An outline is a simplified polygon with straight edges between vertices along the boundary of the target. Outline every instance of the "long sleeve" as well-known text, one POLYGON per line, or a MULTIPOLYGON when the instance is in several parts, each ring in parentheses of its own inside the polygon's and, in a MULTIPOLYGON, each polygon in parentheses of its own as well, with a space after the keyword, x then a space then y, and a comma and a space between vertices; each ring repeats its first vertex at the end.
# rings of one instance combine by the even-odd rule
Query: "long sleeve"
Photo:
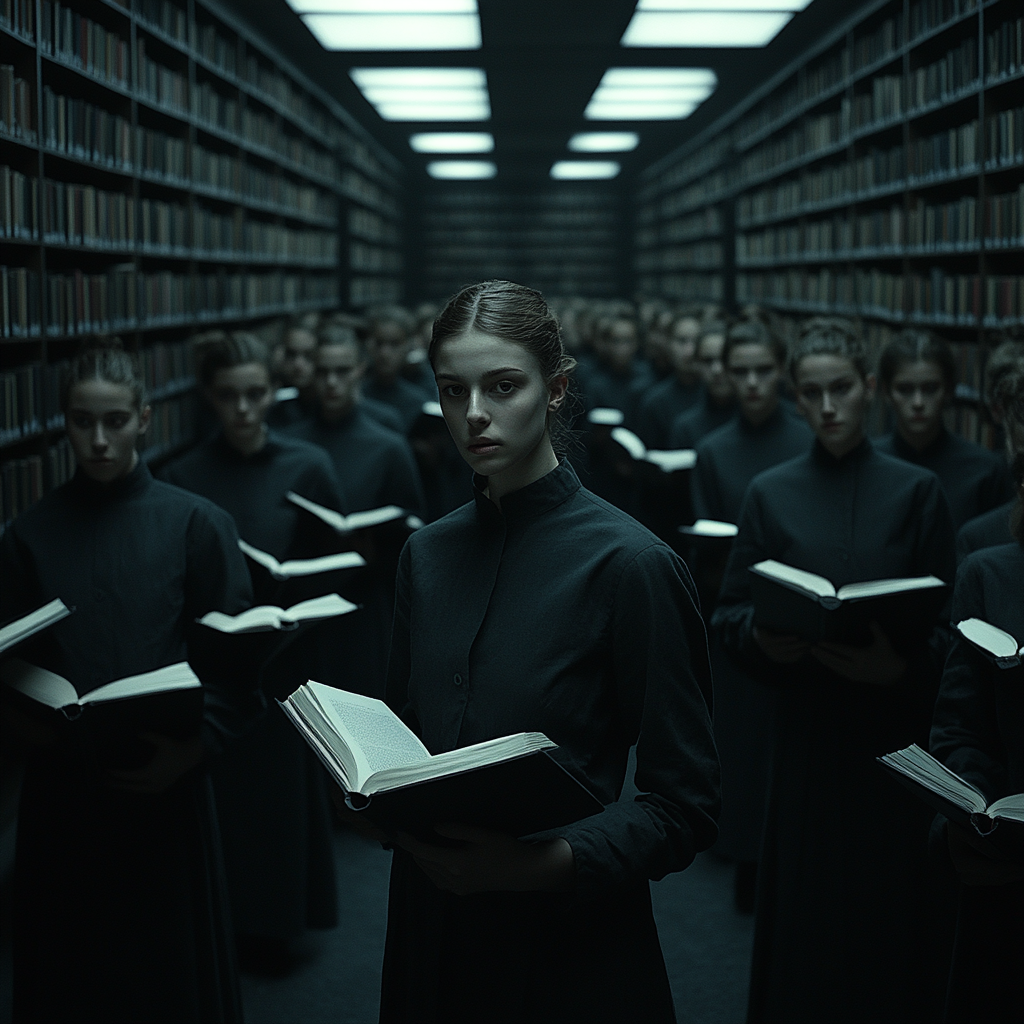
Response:
POLYGON ((710 846, 718 833, 715 823, 720 806, 718 761, 711 729, 711 679, 705 634, 682 563, 664 547, 652 545, 639 553, 626 568, 616 589, 611 620, 615 680, 622 727, 637 739, 636 785, 642 792, 634 801, 610 804, 603 813, 556 831, 573 846, 578 896, 597 898, 603 890, 633 884, 639 879, 658 879, 691 863, 696 853, 710 846))

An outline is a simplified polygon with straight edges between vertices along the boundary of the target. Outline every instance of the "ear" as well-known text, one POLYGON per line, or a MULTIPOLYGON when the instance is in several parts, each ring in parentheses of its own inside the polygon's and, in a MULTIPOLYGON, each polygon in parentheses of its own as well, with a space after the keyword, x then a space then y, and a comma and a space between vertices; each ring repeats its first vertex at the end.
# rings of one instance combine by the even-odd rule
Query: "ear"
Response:
POLYGON ((562 405, 566 399, 568 388, 568 377, 564 375, 558 375, 548 383, 549 400, 547 408, 549 413, 556 412, 562 405))
POLYGON ((151 406, 147 404, 142 409, 139 414, 139 422, 138 433, 140 436, 146 432, 151 422, 152 410, 151 406))

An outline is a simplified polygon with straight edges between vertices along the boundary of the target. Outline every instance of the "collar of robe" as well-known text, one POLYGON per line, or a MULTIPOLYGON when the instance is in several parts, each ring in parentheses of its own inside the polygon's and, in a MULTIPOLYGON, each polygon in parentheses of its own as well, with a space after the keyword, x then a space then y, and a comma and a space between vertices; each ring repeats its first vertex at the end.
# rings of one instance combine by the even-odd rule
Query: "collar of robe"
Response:
POLYGON ((749 433, 758 435, 768 433, 781 427, 787 418, 787 413, 781 397, 773 411, 764 421, 759 424, 755 425, 750 422, 747 417, 740 412, 738 419, 741 430, 749 433))
POLYGON ((823 467, 840 469, 859 464, 874 453, 874 447, 868 438, 864 437, 860 443, 840 458, 837 458, 824 447, 819 440, 815 439, 812 451, 812 456, 817 463, 823 467))
POLYGON ((540 516, 559 505, 581 488, 580 482, 573 468, 566 459, 562 459, 556 468, 527 486, 503 496, 500 509, 485 495, 488 477, 473 474, 474 497, 478 514, 487 522, 502 521, 507 524, 540 516))
POLYGON ((152 481, 152 475, 146 462, 140 457, 134 469, 124 477, 110 483, 98 482, 89 477, 78 466, 71 482, 72 490, 80 500, 96 504, 126 499, 144 490, 152 481))
POLYGON ((227 440, 222 429, 215 437, 214 445, 221 457, 242 462, 254 462, 258 460, 269 458, 280 446, 279 435, 269 427, 266 427, 265 442, 259 450, 250 455, 245 455, 232 446, 227 440))
POLYGON ((950 440, 950 436, 945 426, 943 425, 934 441, 923 450, 917 450, 906 441, 897 429, 892 433, 893 450, 898 456, 906 461, 921 463, 938 454, 950 440))

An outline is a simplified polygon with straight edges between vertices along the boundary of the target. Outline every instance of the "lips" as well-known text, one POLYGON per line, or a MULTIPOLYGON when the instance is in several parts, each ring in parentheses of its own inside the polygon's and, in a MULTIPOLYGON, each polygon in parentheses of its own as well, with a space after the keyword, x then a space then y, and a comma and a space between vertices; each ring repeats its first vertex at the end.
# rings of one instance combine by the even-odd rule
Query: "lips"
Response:
POLYGON ((483 455, 492 453, 498 449, 499 443, 487 438, 482 438, 467 444, 467 450, 473 454, 478 455, 483 455))

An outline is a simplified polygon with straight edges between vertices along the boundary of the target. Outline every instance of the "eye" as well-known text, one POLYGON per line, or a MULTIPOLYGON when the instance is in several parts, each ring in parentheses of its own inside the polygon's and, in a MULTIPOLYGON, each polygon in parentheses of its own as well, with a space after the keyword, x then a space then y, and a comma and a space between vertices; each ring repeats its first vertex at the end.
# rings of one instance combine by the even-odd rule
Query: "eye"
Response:
POLYGON ((848 381, 842 381, 835 384, 832 388, 832 392, 838 396, 842 396, 848 394, 852 387, 852 382, 848 381))
POLYGON ((516 386, 512 381, 504 380, 495 384, 494 389, 499 395, 510 395, 516 390, 516 386))
POLYGON ((104 419, 106 426, 111 429, 121 429, 127 424, 130 418, 130 414, 121 412, 108 415, 104 419))
POLYGON ((799 389, 799 395, 802 400, 809 403, 820 401, 822 394, 821 390, 817 388, 805 388, 807 387, 799 389))
POLYGON ((459 398, 463 396, 465 392, 464 386, 457 384, 451 384, 443 387, 441 392, 448 397, 453 398, 459 398))

